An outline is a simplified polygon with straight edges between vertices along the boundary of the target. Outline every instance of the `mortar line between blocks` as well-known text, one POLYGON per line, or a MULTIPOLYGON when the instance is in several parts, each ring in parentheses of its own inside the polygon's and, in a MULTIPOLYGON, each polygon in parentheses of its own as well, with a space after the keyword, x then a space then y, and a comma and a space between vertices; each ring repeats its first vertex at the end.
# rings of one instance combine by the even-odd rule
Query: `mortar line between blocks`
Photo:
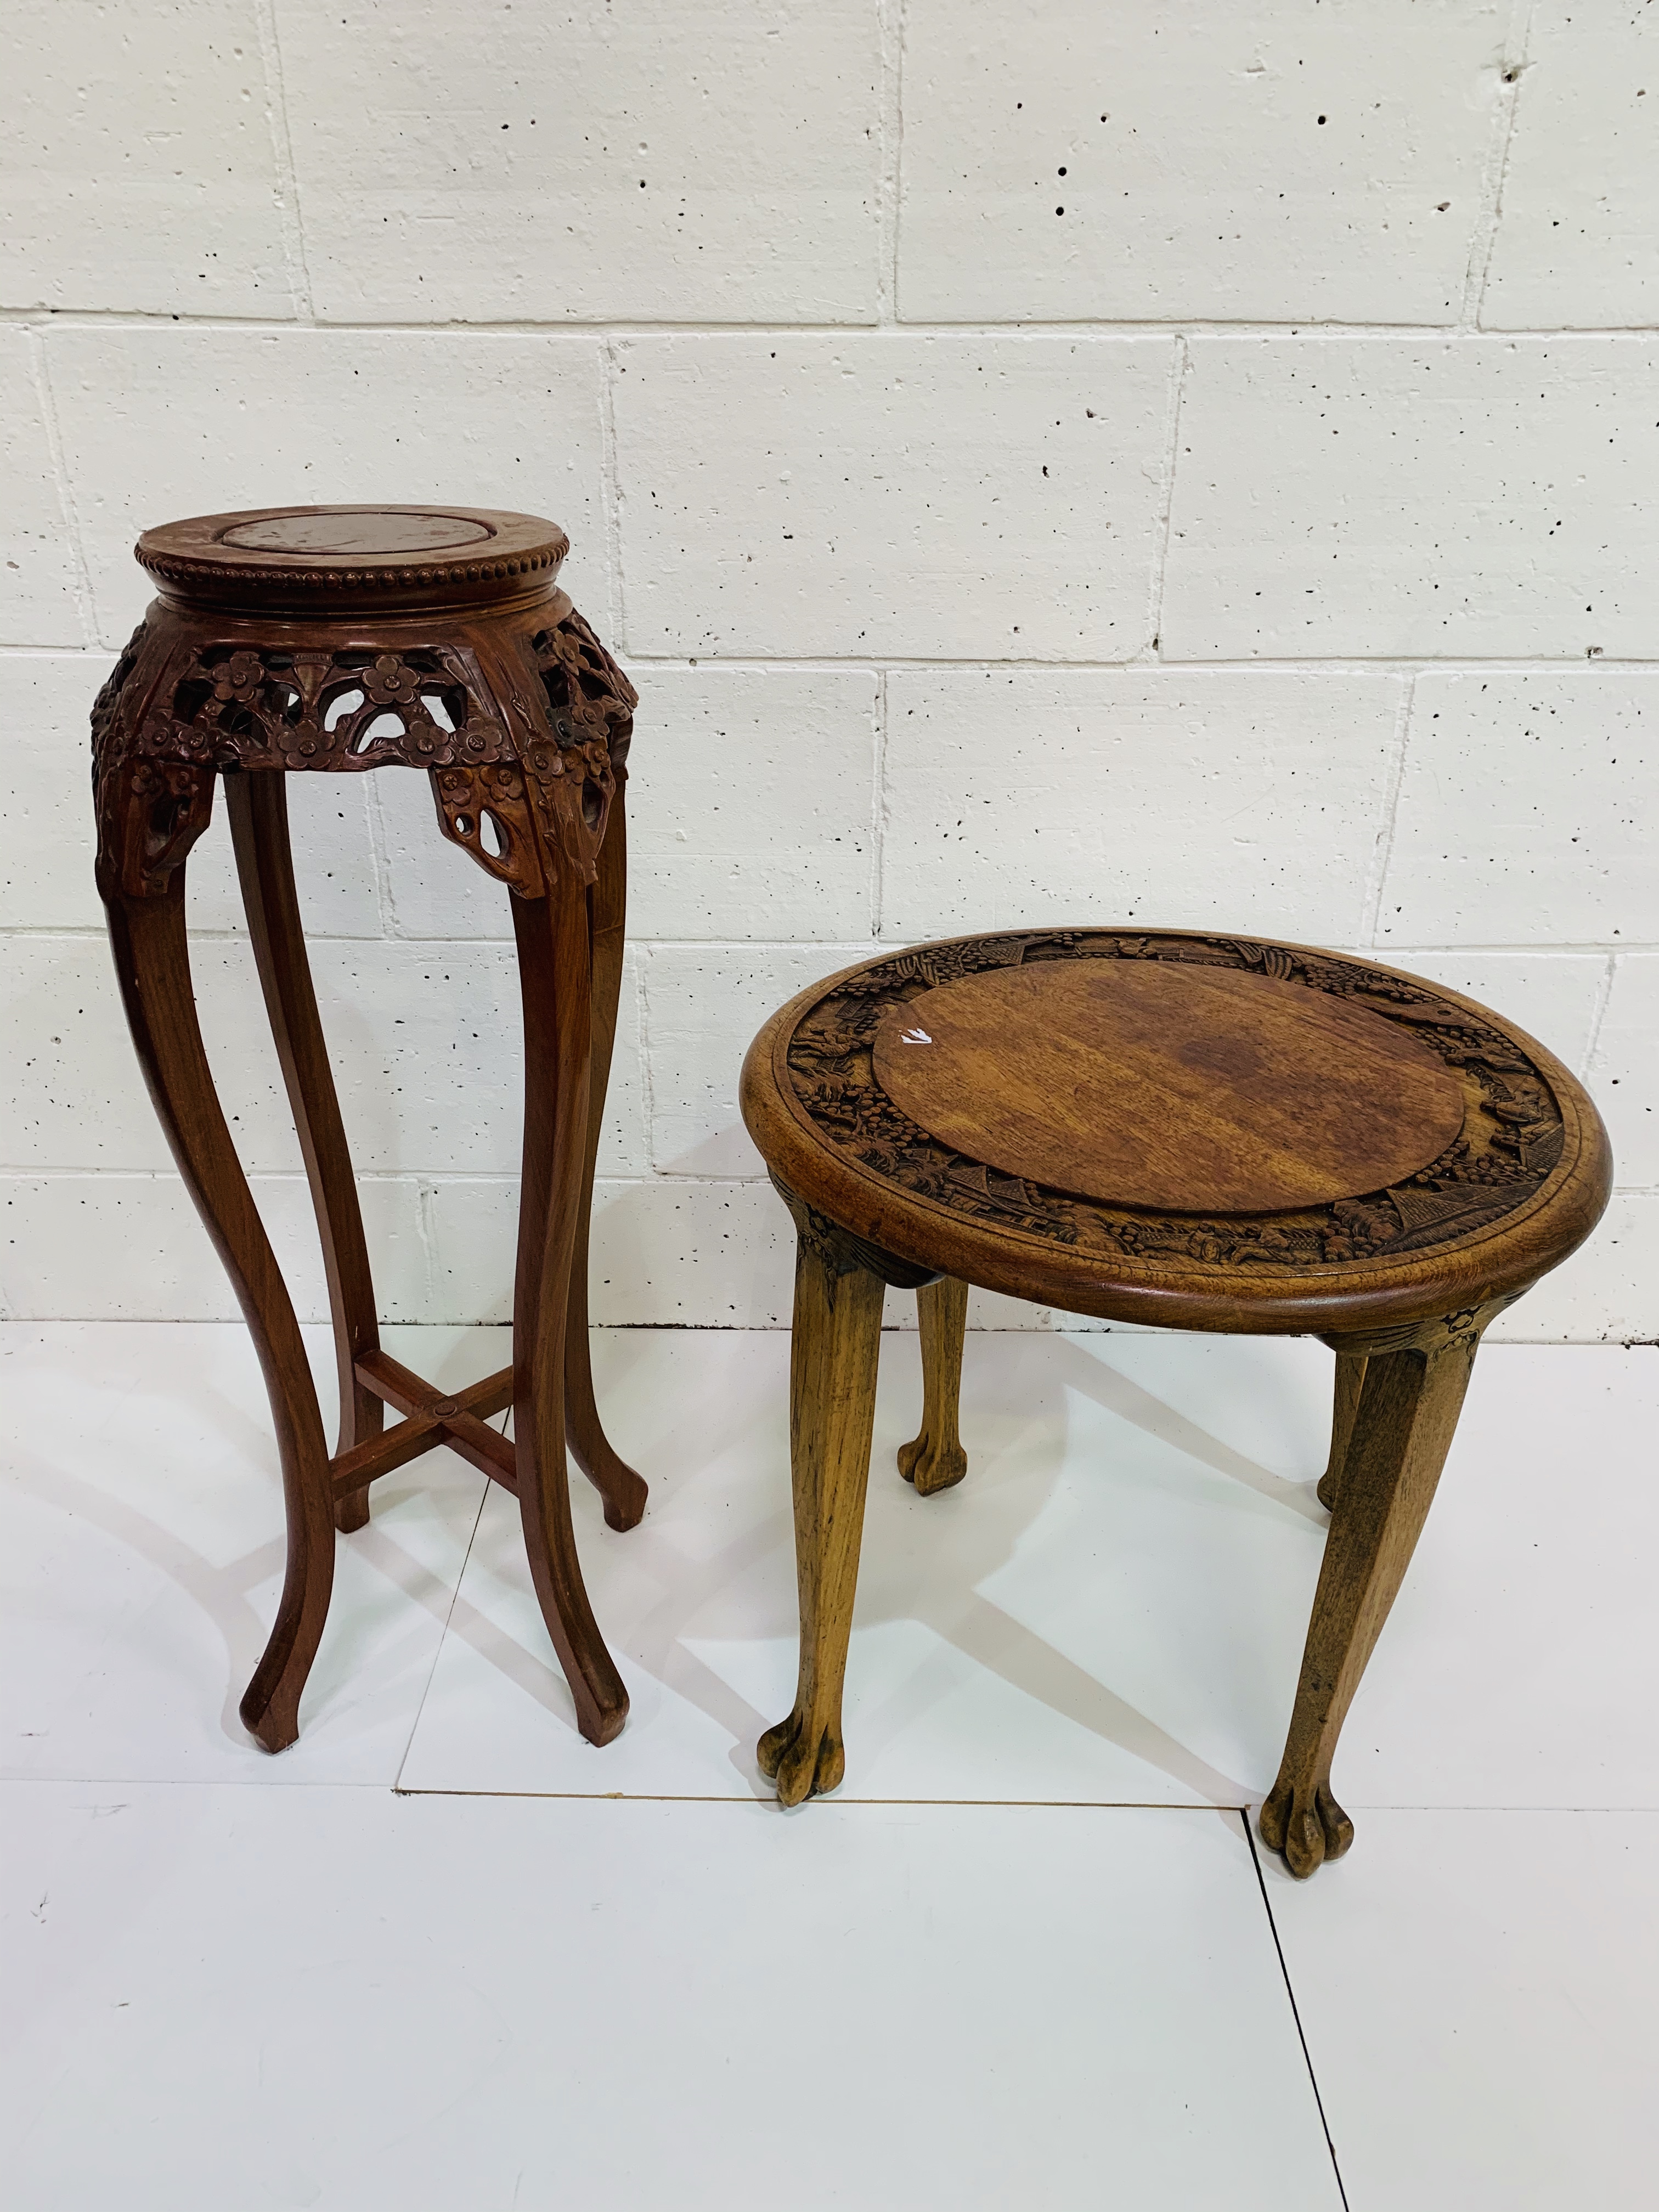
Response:
POLYGON ((1291 2013, 1343 2208, 1348 2212, 1348 2202, 1335 2149, 1295 1994, 1271 1905, 1251 1824, 1249 1808, 1239 1814, 1258 1883, 1258 1887, 1291 2013))
POLYGON ((626 656, 628 634, 622 553, 622 509, 623 493, 621 481, 615 400, 618 368, 615 339, 607 337, 601 349, 600 392, 603 523, 607 564, 610 571, 608 617, 613 651, 626 656))
MULTIPOLYGON (((425 1310, 436 1310, 438 1286, 436 1210, 437 1178, 418 1172, 413 1176, 416 1183, 416 1224, 422 1247, 423 1267, 423 1301, 425 1310)), ((400 1177, 386 1177, 383 1179, 403 1181, 410 1179, 407 1174, 400 1177)))
POLYGON ((1409 742, 1418 678, 1414 672, 1403 679, 1383 794, 1382 820, 1373 855, 1361 916, 1361 944, 1375 949, 1382 896, 1393 852, 1407 752, 1409 742))
POLYGON ((872 939, 879 940, 882 933, 884 890, 884 847, 886 820, 885 808, 889 718, 888 673, 884 667, 878 672, 872 752, 872 856, 870 912, 872 939))
POLYGON ((163 310, 0 307, 0 324, 240 331, 269 335, 299 329, 345 336, 525 335, 586 340, 617 336, 693 335, 757 340, 818 336, 843 340, 864 337, 1075 338, 1166 339, 1177 334, 1188 337, 1316 343, 1323 339, 1499 345, 1516 342, 1618 341, 1651 343, 1659 334, 1659 323, 1466 327, 1452 318, 1443 322, 1367 323, 1300 316, 1216 320, 1173 315, 1162 318, 941 322, 902 320, 890 326, 863 318, 832 322, 699 321, 619 317, 546 321, 532 319, 441 317, 416 321, 320 319, 301 323, 293 317, 196 313, 163 310))
MULTIPOLYGON (((1034 671, 1125 673, 1150 665, 1132 656, 1121 659, 1003 657, 989 659, 956 655, 711 653, 629 652, 623 656, 631 667, 708 670, 733 672, 779 670, 803 673, 840 673, 892 669, 995 673, 1034 671)), ((1575 647, 1552 653, 1424 656, 1382 649, 1372 653, 1228 656, 1173 658, 1159 653, 1159 672, 1236 674, 1249 672, 1361 674, 1382 672, 1503 675, 1514 673, 1590 672, 1589 657, 1575 647)), ((9 659, 85 659, 101 666, 109 648, 96 638, 88 644, 0 641, 0 661, 9 659)), ((1594 675, 1640 675, 1659 672, 1659 656, 1599 654, 1594 657, 1594 675)))
POLYGON ((37 332, 28 339, 30 367, 41 412, 58 501, 71 553, 71 587, 85 641, 80 650, 93 651, 101 645, 79 516, 70 472, 65 463, 44 336, 37 332))
MULTIPOLYGON (((0 1179, 24 1182, 162 1182, 183 1188, 182 1176, 173 1168, 41 1163, 22 1164, 0 1162, 0 1179)), ((712 1174, 653 1168, 643 1171, 597 1175, 595 1187, 611 1189, 764 1187, 769 1179, 766 1172, 712 1174)), ((452 1170, 406 1169, 358 1170, 356 1179, 361 1186, 414 1184, 435 1194, 440 1188, 518 1183, 520 1176, 517 1168, 507 1164, 495 1170, 452 1170)), ((303 1170, 252 1167, 246 1170, 249 1184, 307 1187, 303 1170)), ((1659 1194, 1659 1184, 1614 1182, 1613 1191, 1621 1197, 1648 1197, 1659 1194)))
POLYGON ((902 68, 905 22, 905 0, 878 0, 878 46, 877 218, 877 326, 893 327, 898 320, 899 230, 902 156, 902 68))
MULTIPOLYGON (((635 652, 627 656, 630 666, 738 672, 782 669, 796 672, 843 672, 878 664, 886 669, 996 673, 1036 671, 1116 673, 1139 672, 1150 664, 1132 655, 1119 659, 1014 657, 982 658, 944 654, 935 655, 732 653, 711 654, 706 648, 696 653, 635 652)), ((1385 649, 1369 653, 1167 658, 1160 654, 1157 668, 1171 673, 1321 672, 1359 674, 1385 672, 1496 674, 1589 671, 1590 658, 1580 648, 1565 648, 1555 653, 1420 656, 1385 649)), ((1659 670, 1659 657, 1594 655, 1595 674, 1643 674, 1659 670)), ((17 651, 68 652, 70 648, 13 648, 17 651)))
POLYGON ((266 116, 279 182, 279 216, 283 252, 295 318, 303 325, 315 325, 315 311, 307 255, 279 39, 273 0, 254 0, 266 99, 266 116))
MULTIPOLYGON (((1659 951, 1659 939, 1612 939, 1389 943, 1389 965, 1400 958, 1490 955, 1540 959, 1650 955, 1659 951)), ((891 951, 893 946, 872 939, 659 939, 638 937, 628 940, 634 952, 681 951, 702 955, 727 952, 749 957, 765 952, 821 952, 844 965, 891 951)), ((515 942, 511 937, 401 938, 394 940, 307 932, 307 945, 337 945, 361 949, 389 942, 435 958, 480 947, 510 952, 515 942)), ((106 946, 107 932, 95 922, 81 925, 0 925, 0 941, 58 940, 106 946)), ((1090 928, 1105 926, 1097 919, 1044 916, 1034 921, 1006 925, 1012 929, 1050 930, 1059 927, 1090 928)), ((246 944, 244 930, 191 929, 191 944, 246 944)), ((1358 957, 1370 957, 1372 947, 1334 938, 1324 949, 1358 957)), ((1151 927, 1207 933, 1204 921, 1186 922, 1172 917, 1151 927)))
MULTIPOLYGON (((398 921, 391 867, 391 845, 380 799, 381 787, 371 777, 366 794, 373 885, 380 927, 380 940, 391 943, 402 941, 398 921)), ((349 940, 362 944, 376 942, 373 939, 349 940)), ((233 932, 228 934, 238 937, 245 933, 233 932)), ((324 941, 315 936, 307 941, 324 941)))
POLYGON ((1500 222, 1503 198, 1530 22, 1529 0, 1512 0, 1501 50, 1501 81, 1483 167, 1480 204, 1472 234, 1457 324, 1459 333, 1476 335, 1500 222))
POLYGON ((1161 651, 1162 606, 1171 534, 1182 397, 1190 359, 1184 334, 1177 334, 1173 345, 1170 368, 1170 385, 1166 404, 1166 428, 1163 513, 1155 538, 1150 580, 1145 645, 1139 656, 1156 662, 1161 651))
POLYGON ((653 942, 641 947, 635 963, 636 1008, 640 1037, 639 1057, 642 1130, 647 1175, 641 1181, 653 1179, 657 1174, 655 1140, 656 1112, 653 1058, 650 1023, 650 1000, 647 984, 647 964, 656 947, 653 942))
POLYGON ((1609 951, 1606 957, 1604 971, 1599 984, 1581 1068, 1577 1072, 1586 1080, 1599 1047, 1601 1031, 1614 982, 1619 954, 1609 951))

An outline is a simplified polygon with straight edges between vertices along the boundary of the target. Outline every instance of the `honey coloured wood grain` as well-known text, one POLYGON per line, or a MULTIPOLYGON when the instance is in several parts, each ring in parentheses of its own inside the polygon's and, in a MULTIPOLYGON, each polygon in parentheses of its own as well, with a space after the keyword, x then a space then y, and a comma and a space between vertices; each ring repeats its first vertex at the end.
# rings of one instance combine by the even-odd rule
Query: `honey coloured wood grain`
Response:
POLYGON ((868 1464, 883 1285, 918 1288, 924 1389, 923 1425, 898 1462, 922 1498, 959 1482, 968 1468, 956 1416, 969 1283, 1106 1318, 1259 1333, 1321 1333, 1338 1353, 1329 1458, 1317 1492, 1333 1516, 1284 1757, 1259 1830, 1298 1877, 1346 1853, 1354 1836, 1331 1778, 1342 1723, 1405 1574, 1437 1484, 1480 1337, 1493 1318, 1587 1236, 1607 1201, 1613 1169, 1604 1130, 1582 1086, 1545 1049, 1483 1007, 1420 978, 1313 948, 1190 933, 1066 928, 963 938, 889 953, 823 980, 772 1017, 748 1053, 740 1089, 744 1120, 797 1224, 798 1257, 792 1355, 792 1469, 802 1644, 795 1707, 758 1741, 757 1759, 787 1806, 837 1785, 847 1766, 841 1711, 868 1464))
POLYGON ((911 1120, 974 1159, 1094 1200, 1180 1212, 1260 1213, 1327 1203, 1385 1188, 1425 1168, 1457 1139, 1465 1114, 1463 1088, 1448 1066, 1382 1015, 1281 980, 1221 969, 1126 961, 1004 968, 951 981, 886 1012, 874 1038, 873 1071, 884 1091, 911 1120))

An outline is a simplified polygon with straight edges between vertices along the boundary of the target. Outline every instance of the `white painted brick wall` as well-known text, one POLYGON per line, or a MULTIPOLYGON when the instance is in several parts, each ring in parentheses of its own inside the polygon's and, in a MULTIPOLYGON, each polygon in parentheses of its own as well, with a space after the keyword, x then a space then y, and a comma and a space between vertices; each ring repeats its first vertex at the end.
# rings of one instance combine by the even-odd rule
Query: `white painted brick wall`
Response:
MULTIPOLYGON (((615 1324, 783 1325, 792 1239, 734 1104, 747 1038, 782 996, 872 948, 975 927, 1113 919, 1243 928, 1370 951, 1491 1000, 1587 1076, 1613 1132, 1620 1187, 1599 1236, 1505 1321, 1511 1338, 1659 1336, 1659 869, 1650 854, 1659 694, 1659 23, 1557 0, 1153 0, 1134 9, 1064 0, 639 0, 598 10, 401 0, 345 11, 315 0, 15 0, 0 276, 0 946, 5 1310, 26 1315, 229 1316, 232 1300, 168 1162, 124 1033, 91 878, 86 708, 147 595, 129 548, 144 523, 218 507, 331 499, 482 501, 553 514, 575 541, 566 579, 638 683, 629 951, 594 1228, 594 1311, 615 1324)), ((300 884, 387 1316, 502 1320, 509 1311, 520 1059, 507 896, 438 838, 424 778, 291 779, 300 884)), ((303 1312, 325 1310, 308 1201, 256 989, 221 817, 191 864, 198 996, 228 1109, 303 1312)), ((979 1298, 977 1324, 1049 1328, 1055 1316, 979 1298)))

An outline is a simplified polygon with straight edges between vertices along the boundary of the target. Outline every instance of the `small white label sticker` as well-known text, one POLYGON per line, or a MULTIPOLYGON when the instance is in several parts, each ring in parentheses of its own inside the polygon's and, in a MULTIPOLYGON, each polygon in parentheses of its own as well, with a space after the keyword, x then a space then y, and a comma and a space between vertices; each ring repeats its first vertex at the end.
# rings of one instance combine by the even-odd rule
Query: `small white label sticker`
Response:
POLYGON ((933 1041, 930 1036, 923 1030, 918 1028, 903 1031, 901 1041, 911 1044, 930 1044, 933 1041))

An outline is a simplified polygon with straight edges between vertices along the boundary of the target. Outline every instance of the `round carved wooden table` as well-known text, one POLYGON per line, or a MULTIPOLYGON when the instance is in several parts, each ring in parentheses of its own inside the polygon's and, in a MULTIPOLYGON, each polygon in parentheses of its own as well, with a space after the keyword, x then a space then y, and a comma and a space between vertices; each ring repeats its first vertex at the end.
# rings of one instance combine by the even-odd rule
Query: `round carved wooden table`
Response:
POLYGON ((301 1695, 329 1609, 336 1532, 363 1525, 373 1480, 442 1443, 517 1494, 534 1585, 586 1737, 605 1743, 622 1729, 629 1700, 590 1610, 574 1547, 565 1443, 601 1492, 611 1527, 636 1524, 647 1487, 608 1444, 594 1404, 586 1329, 587 1218, 621 978, 626 876, 622 793, 635 694, 556 580, 568 540, 537 517, 482 509, 303 507, 194 518, 145 532, 136 551, 159 592, 100 693, 92 714, 99 880, 134 1043, 179 1168, 232 1280, 262 1361, 281 1453, 288 1531, 287 1571, 274 1630, 240 1708, 250 1732, 271 1752, 295 1740, 301 1695), (447 1395, 383 1352, 355 1182, 307 958, 290 858, 285 780, 289 772, 358 773, 388 765, 428 771, 441 830, 510 892, 525 1016, 525 1136, 511 1368, 447 1395), (194 1009, 185 933, 185 858, 207 823, 221 776, 258 969, 304 1155, 325 1262, 339 1372, 340 1436, 331 1455, 295 1314, 216 1098, 194 1009), (514 1442, 486 1425, 510 1402, 514 1442))
POLYGON ((1493 1317, 1583 1241, 1606 1206, 1613 1167, 1605 1131, 1584 1091, 1547 1050, 1476 1003, 1414 976, 1307 948, 1184 933, 1096 929, 1012 933, 929 945, 867 962, 811 988, 771 1018, 751 1045, 742 1075, 743 1115, 798 1225, 791 1425, 802 1653, 794 1711, 760 1740, 759 1760, 787 1805, 836 1786, 844 1771, 841 1706, 868 1468, 884 1283, 918 1290, 925 1400, 921 1434, 899 1454, 900 1470, 925 1494, 963 1480, 957 1404, 969 1283, 1081 1314, 1200 1330, 1321 1335, 1337 1352, 1333 1441, 1318 1496, 1333 1515, 1285 1753, 1260 1831, 1300 1876, 1347 1850, 1353 1831, 1329 1786, 1337 1735, 1427 1515, 1482 1333, 1493 1317))

